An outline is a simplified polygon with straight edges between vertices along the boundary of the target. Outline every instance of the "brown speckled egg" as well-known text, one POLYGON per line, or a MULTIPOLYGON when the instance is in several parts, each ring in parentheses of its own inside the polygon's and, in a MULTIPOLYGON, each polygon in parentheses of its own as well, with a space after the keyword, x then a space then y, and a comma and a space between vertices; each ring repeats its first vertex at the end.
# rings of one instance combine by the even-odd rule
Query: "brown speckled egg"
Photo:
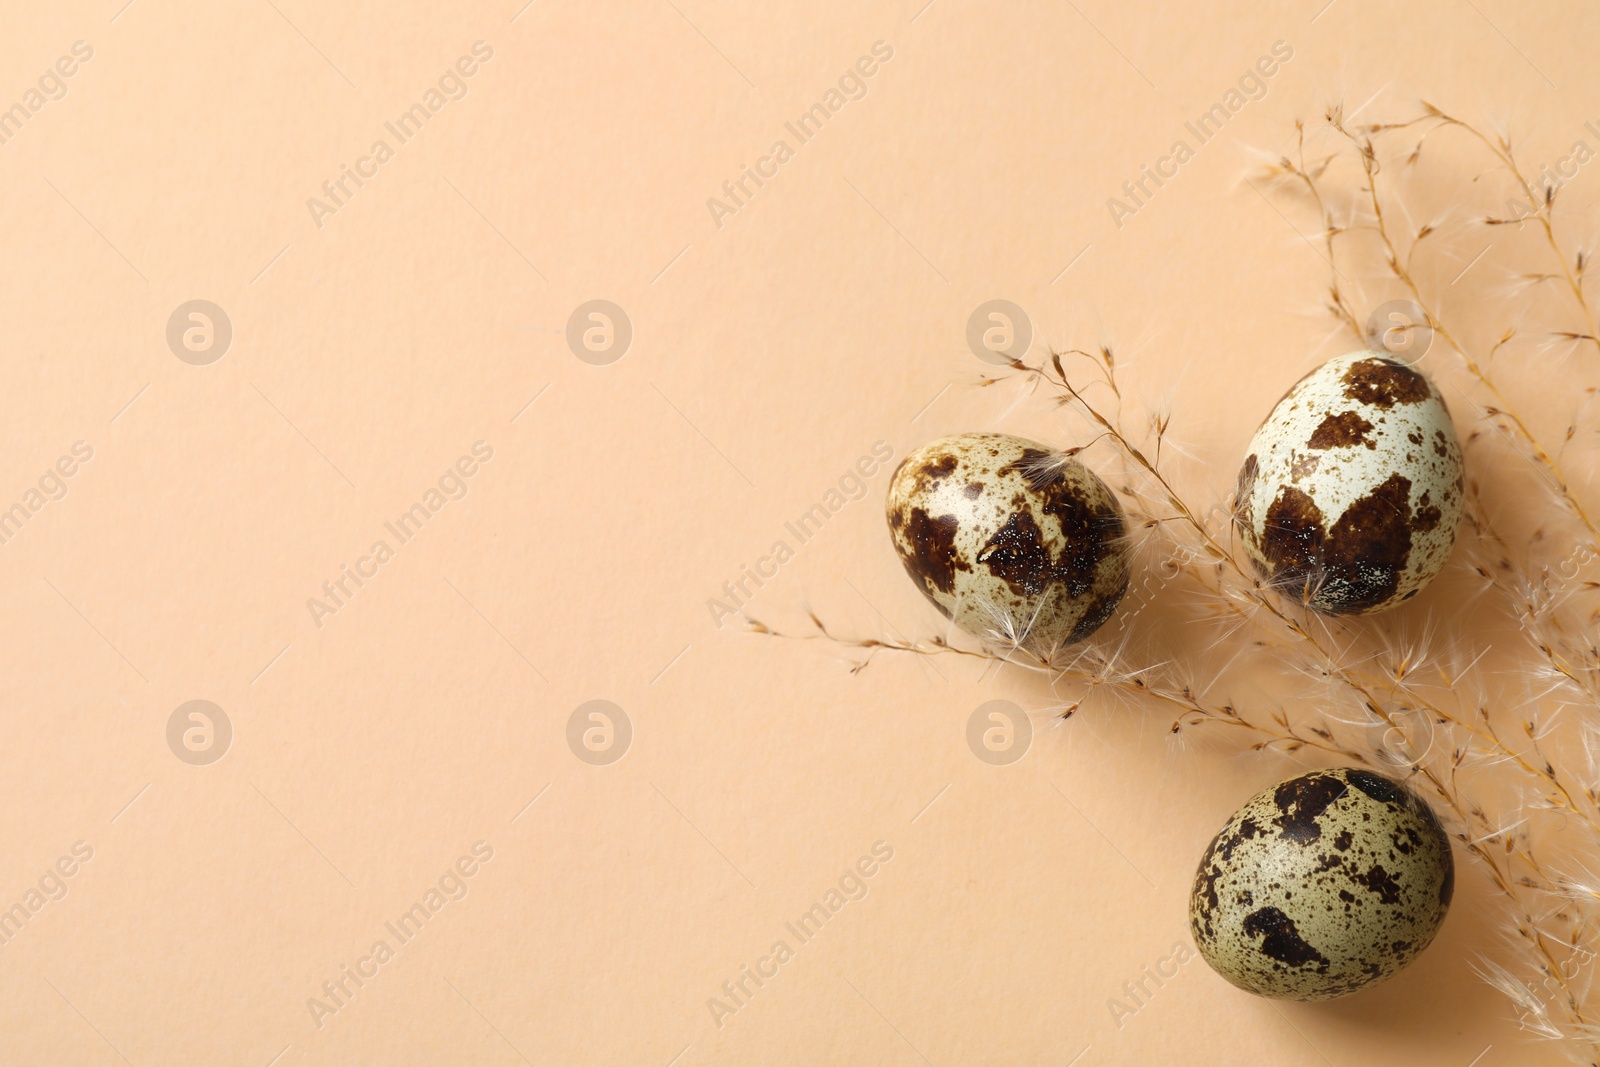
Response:
POLYGON ((1047 658, 1060 648, 1086 638, 1111 617, 1128 584, 1128 557, 1122 511, 1110 488, 1078 461, 1037 442, 998 433, 967 433, 936 440, 908 454, 893 476, 888 490, 887 517, 893 543, 909 575, 934 604, 968 633, 1000 644, 1025 648, 1047 658))
POLYGON ((1448 838, 1428 805, 1398 782, 1360 769, 1329 769, 1296 776, 1250 799, 1213 840, 1200 864, 1191 895, 1189 924, 1198 949, 1211 967, 1235 986, 1263 996, 1308 1001, 1344 996, 1395 974, 1429 945, 1441 925, 1452 896, 1455 872, 1448 838))
POLYGON ((1424 375, 1383 352, 1358 351, 1336 358, 1307 375, 1286 394, 1256 432, 1238 478, 1234 517, 1246 553, 1264 580, 1322 613, 1338 615, 1378 612, 1412 598, 1440 572, 1452 550, 1462 512, 1463 460, 1451 418, 1439 391, 1424 375))

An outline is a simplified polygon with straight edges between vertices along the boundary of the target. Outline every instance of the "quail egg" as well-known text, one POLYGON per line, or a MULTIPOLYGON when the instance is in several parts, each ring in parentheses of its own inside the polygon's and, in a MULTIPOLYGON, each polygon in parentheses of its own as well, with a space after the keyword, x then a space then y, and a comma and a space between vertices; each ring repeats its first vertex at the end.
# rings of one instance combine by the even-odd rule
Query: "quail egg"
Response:
POLYGON ((1463 461, 1451 418, 1439 390, 1419 371, 1382 352, 1356 351, 1329 361, 1303 378, 1279 402, 1254 435, 1238 478, 1233 516, 1246 553, 1263 579, 1326 615, 1361 614, 1388 609, 1416 595, 1440 572, 1452 550, 1462 511, 1463 461))
POLYGON ((1043 444, 999 433, 965 433, 936 440, 908 454, 890 480, 886 510, 892 541, 910 577, 936 607, 967 632, 986 640, 1027 649, 1046 658, 1062 647, 1085 639, 1110 618, 1127 588, 1129 565, 1122 510, 1111 490, 1079 461, 1043 444))
POLYGON ((1257 795, 1236 812, 1212 842, 1199 865, 1190 900, 1190 927, 1200 953, 1217 973, 1239 988, 1267 997, 1307 1001, 1330 999, 1352 993, 1398 972, 1428 946, 1440 928, 1452 896, 1455 872, 1448 838, 1428 805, 1397 781, 1360 769, 1330 769, 1301 774, 1257 795))

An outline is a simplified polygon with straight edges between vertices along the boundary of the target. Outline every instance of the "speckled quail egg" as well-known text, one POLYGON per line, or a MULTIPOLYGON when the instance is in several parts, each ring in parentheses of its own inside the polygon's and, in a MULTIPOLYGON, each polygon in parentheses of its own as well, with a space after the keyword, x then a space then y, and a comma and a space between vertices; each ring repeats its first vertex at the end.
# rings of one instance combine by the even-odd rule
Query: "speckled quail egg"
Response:
POLYGON ((1440 572, 1452 550, 1462 511, 1463 461, 1451 418, 1439 390, 1420 372, 1382 352, 1358 351, 1331 360, 1301 379, 1273 409, 1254 436, 1238 477, 1234 517, 1246 553, 1265 580, 1320 612, 1337 615, 1379 612, 1415 596, 1440 572))
POLYGON ((1305 1001, 1324 1000, 1349 994, 1396 973, 1429 945, 1444 919, 1453 892, 1454 868, 1449 841, 1429 806, 1400 783, 1362 769, 1330 769, 1301 774, 1255 796, 1230 818, 1201 860, 1190 899, 1190 927, 1199 951, 1214 970, 1237 987, 1263 996, 1305 1001))
POLYGON ((892 477, 888 491, 887 517, 893 543, 909 575, 936 607, 969 633, 997 643, 1024 648, 1046 658, 1060 648, 1086 638, 1110 618, 1127 587, 1129 566, 1123 514, 1112 491, 1079 461, 1038 442, 996 433, 966 433, 938 439, 908 454, 892 477))

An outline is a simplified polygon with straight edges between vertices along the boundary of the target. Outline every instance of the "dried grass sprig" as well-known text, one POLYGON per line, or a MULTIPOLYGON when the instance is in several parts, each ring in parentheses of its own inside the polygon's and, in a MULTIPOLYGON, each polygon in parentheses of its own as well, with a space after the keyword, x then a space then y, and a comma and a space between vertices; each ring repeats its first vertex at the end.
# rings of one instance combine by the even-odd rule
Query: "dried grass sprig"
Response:
MULTIPOLYGON (((1412 256, 1421 238, 1402 257, 1385 212, 1379 186, 1381 169, 1374 137, 1386 132, 1411 129, 1421 122, 1462 130, 1489 150, 1496 161, 1513 179, 1530 204, 1587 326, 1587 332, 1558 331, 1566 336, 1591 341, 1600 350, 1600 332, 1596 329, 1594 312, 1579 281, 1584 263, 1581 252, 1575 256, 1573 267, 1556 233, 1552 216, 1557 190, 1548 186, 1538 195, 1516 162, 1508 137, 1491 138, 1472 125, 1423 102, 1424 115, 1404 122, 1368 124, 1353 131, 1345 125, 1340 107, 1329 108, 1326 116, 1329 127, 1342 136, 1355 151, 1365 174, 1364 192, 1374 220, 1372 228, 1383 244, 1385 264, 1427 317, 1427 325, 1457 353, 1467 371, 1492 398, 1492 413, 1509 427, 1548 478, 1558 498, 1582 526, 1586 548, 1592 554, 1600 552, 1600 528, 1573 491, 1558 458, 1547 449, 1503 393, 1497 381, 1439 315, 1435 304, 1425 295, 1414 274, 1412 256)), ((1313 190, 1319 209, 1324 203, 1316 175, 1290 164, 1295 174, 1313 190)), ((1511 327, 1494 343, 1491 354, 1511 341, 1516 331, 1511 327)), ((1485 225, 1519 224, 1524 220, 1485 216, 1485 225)), ((1429 130, 1420 136, 1408 160, 1414 164, 1429 130)), ((1330 263, 1335 262, 1330 243, 1330 263)))

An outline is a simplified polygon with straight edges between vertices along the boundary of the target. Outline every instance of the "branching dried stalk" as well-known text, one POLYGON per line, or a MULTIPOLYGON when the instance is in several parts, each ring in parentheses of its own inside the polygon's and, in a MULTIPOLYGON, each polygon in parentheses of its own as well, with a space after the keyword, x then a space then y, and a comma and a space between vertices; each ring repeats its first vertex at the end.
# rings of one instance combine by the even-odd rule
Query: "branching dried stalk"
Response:
MULTIPOLYGON (((1534 287, 1556 286, 1576 327, 1550 329, 1544 336, 1570 345, 1592 365, 1600 353, 1595 310, 1583 287, 1588 254, 1568 249, 1555 213, 1559 188, 1536 185, 1517 161, 1512 144, 1426 103, 1403 121, 1352 125, 1335 106, 1315 132, 1296 122, 1296 146, 1263 176, 1317 215, 1319 244, 1331 269, 1327 311, 1361 343, 1376 346, 1361 310, 1398 295, 1417 305, 1424 325, 1447 348, 1428 360, 1431 375, 1461 387, 1475 405, 1465 435, 1469 464, 1467 512, 1456 555, 1436 585, 1472 595, 1472 633, 1444 635, 1429 629, 1411 641, 1393 621, 1328 619, 1263 584, 1235 551, 1230 504, 1198 505, 1165 468, 1168 416, 1154 416, 1137 432, 1126 426, 1116 358, 1110 349, 1059 351, 1037 365, 1018 361, 982 384, 1017 381, 1083 422, 1095 447, 1113 449, 1118 484, 1151 577, 1111 626, 1085 644, 1043 661, 1014 644, 963 648, 944 638, 897 640, 843 637, 812 614, 813 637, 863 652, 858 670, 880 652, 974 657, 1023 667, 1069 693, 1059 707, 1069 716, 1097 695, 1116 695, 1171 714, 1172 735, 1226 725, 1220 736, 1253 738, 1248 747, 1363 763, 1409 779, 1435 802, 1454 837, 1498 891, 1508 920, 1506 951, 1478 963, 1481 976, 1510 999, 1526 1030, 1559 1041, 1576 1060, 1600 1067, 1600 1011, 1589 982, 1600 930, 1600 527, 1563 462, 1577 419, 1557 444, 1512 403, 1499 359, 1530 338, 1510 324, 1481 341, 1458 305, 1465 294, 1437 292, 1428 272, 1441 266, 1447 232, 1432 223, 1413 228, 1400 176, 1416 171, 1435 135, 1454 133, 1487 161, 1527 210, 1476 215, 1468 228, 1534 228, 1542 261, 1520 275, 1534 287), (1531 532, 1514 535, 1497 523, 1480 466, 1543 488, 1531 532), (1293 679, 1298 695, 1247 702, 1214 698, 1232 671, 1246 665, 1293 679), (1140 606, 1193 620, 1178 640, 1142 624, 1140 606), (1218 654, 1226 661, 1209 686, 1195 682, 1193 662, 1218 654), (1347 281, 1376 266, 1383 279, 1369 295, 1347 281), (1334 145, 1323 158, 1308 158, 1309 145, 1322 136, 1334 145), (1505 661, 1494 673, 1483 665, 1486 655, 1505 661), (1499 640, 1496 626, 1521 641, 1499 640)), ((1508 323, 1527 311, 1513 297, 1494 302, 1479 293, 1472 307, 1490 306, 1508 323)), ((758 632, 787 636, 752 620, 758 632)))

